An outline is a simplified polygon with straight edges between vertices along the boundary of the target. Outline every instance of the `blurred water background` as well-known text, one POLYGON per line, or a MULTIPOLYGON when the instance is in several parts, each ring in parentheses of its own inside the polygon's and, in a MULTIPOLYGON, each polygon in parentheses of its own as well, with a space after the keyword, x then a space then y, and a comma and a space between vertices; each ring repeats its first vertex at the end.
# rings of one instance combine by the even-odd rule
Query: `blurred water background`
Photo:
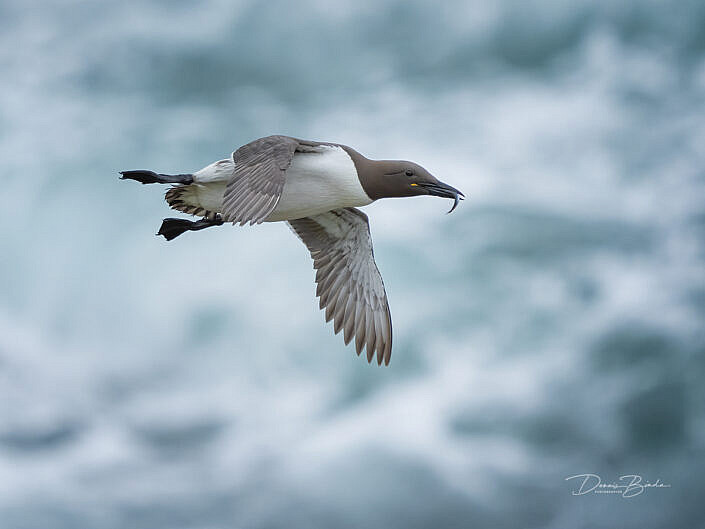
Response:
POLYGON ((702 1, 523 0, 479 1, 238 2, 70 2, 2 0, 0 15, 0 529, 285 527, 704 528, 705 518, 705 5, 702 1), (347 143, 370 157, 413 159, 469 196, 453 215, 445 216, 449 201, 425 198, 381 201, 366 208, 394 319, 396 339, 390 368, 369 366, 324 323, 314 298, 313 270, 307 251, 283 224, 205 230, 168 243, 153 235, 169 212, 160 187, 118 181, 117 170, 140 168, 179 173, 199 169, 252 139, 275 133, 347 143), (573 496, 568 476, 592 472, 611 482, 628 473, 672 485, 631 498, 600 495, 573 496))

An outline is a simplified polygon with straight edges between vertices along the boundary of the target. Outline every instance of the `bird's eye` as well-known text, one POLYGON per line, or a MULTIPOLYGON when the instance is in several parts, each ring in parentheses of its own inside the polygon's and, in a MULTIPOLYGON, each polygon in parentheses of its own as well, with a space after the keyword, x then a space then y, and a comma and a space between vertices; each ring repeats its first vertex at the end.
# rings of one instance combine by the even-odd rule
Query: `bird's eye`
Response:
POLYGON ((405 173, 406 176, 409 177, 413 176, 413 174, 414 174, 412 170, 406 170, 405 173))

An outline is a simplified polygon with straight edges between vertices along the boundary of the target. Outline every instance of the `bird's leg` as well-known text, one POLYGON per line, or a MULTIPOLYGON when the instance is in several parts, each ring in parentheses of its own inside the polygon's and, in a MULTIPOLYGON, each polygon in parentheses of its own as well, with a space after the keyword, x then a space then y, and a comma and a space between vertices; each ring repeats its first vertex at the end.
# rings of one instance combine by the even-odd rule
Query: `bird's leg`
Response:
POLYGON ((188 185, 193 183, 193 174, 184 174, 172 175, 160 174, 147 170, 132 170, 130 171, 120 171, 121 179, 132 179, 145 184, 159 183, 162 184, 184 184, 188 185))
POLYGON ((174 218, 170 218, 164 219, 159 231, 158 231, 157 235, 163 235, 168 241, 177 237, 187 231, 198 231, 209 227, 222 225, 224 222, 220 215, 216 215, 214 219, 204 218, 198 221, 192 221, 184 219, 174 218))

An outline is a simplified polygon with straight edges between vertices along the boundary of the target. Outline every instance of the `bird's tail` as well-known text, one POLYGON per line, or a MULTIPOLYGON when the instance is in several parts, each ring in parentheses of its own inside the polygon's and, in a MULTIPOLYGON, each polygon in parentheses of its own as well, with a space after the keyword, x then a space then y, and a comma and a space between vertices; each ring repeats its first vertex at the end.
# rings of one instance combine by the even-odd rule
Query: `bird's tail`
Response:
POLYGON ((193 215, 214 218, 216 214, 212 207, 216 203, 222 200, 222 194, 224 189, 211 190, 209 186, 187 185, 178 185, 171 188, 166 192, 165 199, 172 208, 178 211, 193 215), (210 202, 204 206, 202 198, 210 198, 210 202), (208 205, 212 206, 209 209, 208 205))

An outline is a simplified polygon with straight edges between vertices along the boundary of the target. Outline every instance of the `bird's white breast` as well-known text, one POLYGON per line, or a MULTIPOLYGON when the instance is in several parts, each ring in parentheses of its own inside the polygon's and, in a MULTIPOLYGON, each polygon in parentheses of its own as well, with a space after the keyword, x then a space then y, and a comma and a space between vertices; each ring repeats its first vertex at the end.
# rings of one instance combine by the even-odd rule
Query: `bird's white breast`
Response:
POLYGON ((300 218, 318 214, 337 208, 363 206, 371 203, 372 199, 366 194, 359 180, 356 169, 352 160, 345 150, 337 146, 320 146, 313 152, 296 152, 286 173, 286 178, 281 198, 276 208, 265 221, 269 222, 300 218))

